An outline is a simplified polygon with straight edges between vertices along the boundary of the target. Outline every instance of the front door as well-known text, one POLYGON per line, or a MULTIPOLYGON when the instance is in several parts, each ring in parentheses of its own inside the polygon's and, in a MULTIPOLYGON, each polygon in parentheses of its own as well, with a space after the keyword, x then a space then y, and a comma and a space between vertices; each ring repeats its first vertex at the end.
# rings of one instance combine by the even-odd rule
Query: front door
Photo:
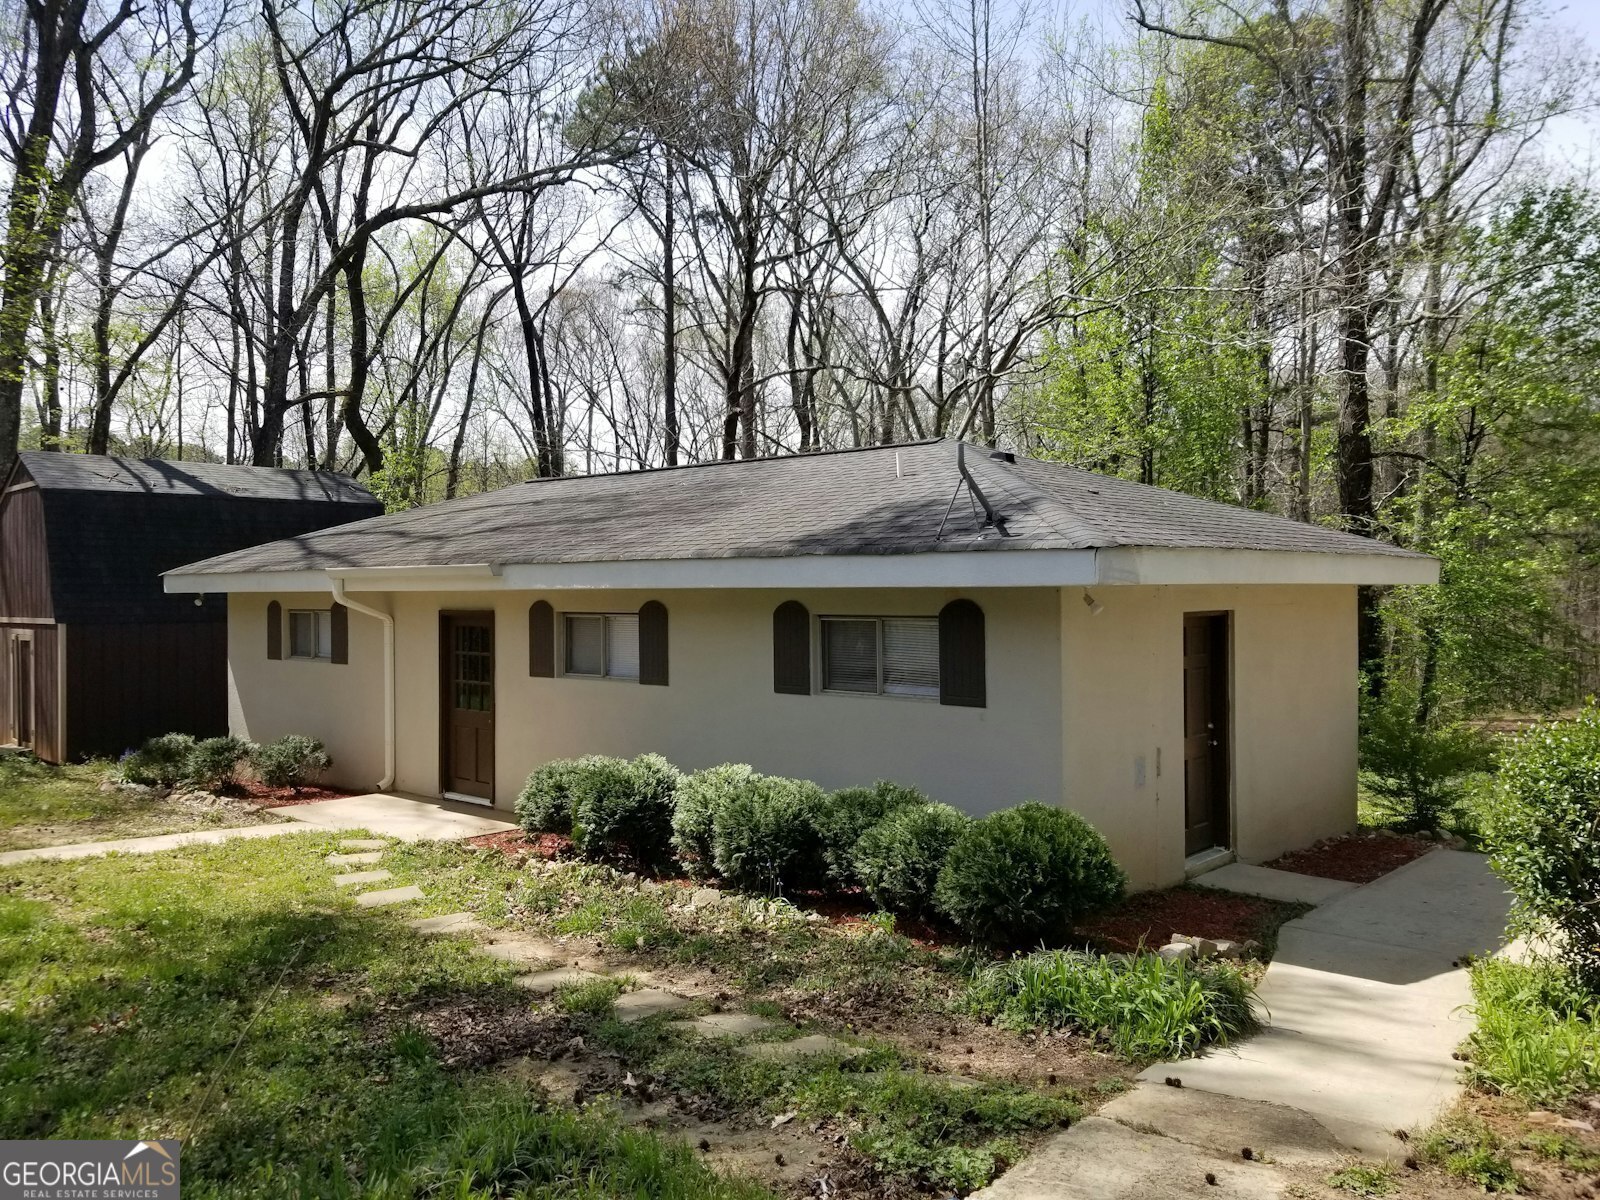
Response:
POLYGON ((1230 618, 1225 614, 1185 614, 1183 627, 1184 759, 1186 855, 1229 845, 1230 767, 1230 618))
POLYGON ((34 738, 34 675, 32 632, 11 631, 8 636, 8 651, 11 685, 10 703, 11 721, 11 745, 31 749, 34 738))
POLYGON ((446 614, 441 618, 442 734, 442 790, 451 797, 493 803, 494 753, 494 667, 492 614, 446 614))

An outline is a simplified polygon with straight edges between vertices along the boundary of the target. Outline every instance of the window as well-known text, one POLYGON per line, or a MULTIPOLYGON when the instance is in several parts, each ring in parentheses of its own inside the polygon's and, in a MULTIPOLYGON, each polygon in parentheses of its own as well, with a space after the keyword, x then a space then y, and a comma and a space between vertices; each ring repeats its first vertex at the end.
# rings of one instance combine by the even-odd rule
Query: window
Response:
POLYGON ((939 694, 939 632, 937 619, 928 618, 822 618, 823 691, 938 698, 939 694))
POLYGON ((290 610, 289 615, 289 658, 332 660, 332 613, 327 610, 290 610))
POLYGON ((565 614, 565 673, 569 675, 616 678, 635 680, 639 678, 639 620, 637 614, 565 614))

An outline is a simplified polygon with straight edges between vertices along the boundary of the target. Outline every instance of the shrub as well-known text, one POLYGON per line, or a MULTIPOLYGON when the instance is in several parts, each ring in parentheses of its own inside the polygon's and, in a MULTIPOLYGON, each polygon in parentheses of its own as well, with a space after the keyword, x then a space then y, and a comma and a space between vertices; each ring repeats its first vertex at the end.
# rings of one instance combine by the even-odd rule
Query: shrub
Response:
POLYGON ((186 757, 183 772, 183 782, 209 790, 233 783, 241 763, 250 757, 254 749, 253 744, 230 735, 202 740, 194 744, 186 757))
POLYGON ((171 788, 183 781, 190 757, 197 745, 195 739, 188 734, 170 733, 147 740, 138 750, 125 754, 119 765, 123 779, 130 783, 171 788))
POLYGON ((1476 1084, 1496 1092, 1513 1095, 1533 1105, 1553 1108, 1578 1093, 1600 1091, 1600 1001, 1577 986, 1568 972, 1552 964, 1530 965, 1488 958, 1474 964, 1471 970, 1476 1026, 1469 1040, 1469 1073, 1476 1084))
POLYGON ((580 777, 599 756, 585 756, 576 758, 553 760, 531 772, 515 802, 514 810, 520 825, 526 832, 570 834, 572 825, 574 781, 580 777))
POLYGON ((1133 1059, 1150 1060, 1191 1055, 1212 1044, 1223 1044, 1256 1028, 1251 1005, 1252 990, 1243 974, 1229 963, 1195 966, 1181 961, 1169 962, 1153 954, 1099 956, 1066 951, 1043 951, 980 969, 969 983, 965 1002, 971 1011, 1014 1030, 1069 1027, 1088 1035, 1103 1035, 1117 1053, 1133 1059))
POLYGON ((257 747, 251 757, 252 768, 262 783, 269 787, 277 788, 286 787, 297 788, 312 782, 333 764, 320 740, 305 735, 291 734, 270 743, 257 747))
POLYGON ((715 819, 729 798, 747 789, 757 773, 747 764, 724 764, 687 775, 678 786, 672 822, 672 841, 680 859, 691 873, 703 877, 713 873, 713 855, 712 842, 715 819))
POLYGON ((916 789, 887 781, 879 781, 868 787, 845 788, 828 795, 818 809, 816 822, 826 869, 836 884, 849 888, 861 882, 855 871, 855 852, 857 843, 863 834, 896 809, 911 805, 928 804, 928 797, 916 789))
POLYGON ((1099 833, 1077 814, 1035 802, 997 812, 968 826, 956 840, 939 875, 935 894, 938 907, 974 938, 996 945, 1017 945, 1066 936, 1075 918, 1118 901, 1125 892, 1126 879, 1099 833))
POLYGON ((1600 995, 1600 885, 1600 710, 1591 703, 1573 720, 1540 725, 1519 739, 1500 765, 1498 795, 1487 820, 1486 839, 1492 865, 1514 894, 1513 924, 1520 932, 1555 935, 1553 939, 1581 986, 1600 995))
POLYGON ((660 755, 646 754, 630 761, 594 755, 582 760, 581 768, 573 773, 569 786, 572 799, 572 838, 579 852, 590 858, 631 861, 643 867, 657 868, 669 860, 674 798, 681 774, 660 755))
POLYGON ((874 902, 883 909, 916 917, 926 916, 933 911, 936 882, 952 845, 971 821, 966 815, 947 805, 927 803, 896 808, 861 835, 855 845, 854 873, 874 902))
POLYGON ((1418 725, 1413 705, 1402 691, 1384 701, 1369 703, 1363 707, 1360 757, 1362 781, 1386 821, 1406 832, 1432 831, 1452 823, 1466 793, 1468 776, 1489 769, 1492 748, 1483 734, 1467 726, 1451 724, 1418 725))
POLYGON ((744 787, 730 793, 713 817, 712 856, 717 873, 732 886, 773 895, 821 886, 823 874, 819 836, 814 822, 825 795, 816 784, 802 780, 753 775, 744 787))

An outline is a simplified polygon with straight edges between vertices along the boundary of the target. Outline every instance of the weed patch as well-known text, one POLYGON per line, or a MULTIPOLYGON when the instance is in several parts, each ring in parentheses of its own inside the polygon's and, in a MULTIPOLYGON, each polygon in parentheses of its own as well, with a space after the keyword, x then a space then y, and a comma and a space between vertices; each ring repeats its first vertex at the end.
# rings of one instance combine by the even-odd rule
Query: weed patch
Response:
POLYGON ((1522 1181, 1514 1167, 1507 1146, 1480 1120, 1469 1117, 1453 1117, 1431 1129, 1418 1143, 1418 1152, 1424 1160, 1440 1165, 1450 1174, 1467 1181, 1490 1193, 1515 1194, 1521 1190, 1522 1181))
POLYGON ((1514 1096, 1533 1104, 1556 1104, 1579 1092, 1600 1090, 1600 1003, 1573 984, 1564 970, 1550 964, 1526 965, 1491 958, 1473 964, 1471 976, 1477 1025, 1469 1041, 1469 1076, 1479 1088, 1514 1096))

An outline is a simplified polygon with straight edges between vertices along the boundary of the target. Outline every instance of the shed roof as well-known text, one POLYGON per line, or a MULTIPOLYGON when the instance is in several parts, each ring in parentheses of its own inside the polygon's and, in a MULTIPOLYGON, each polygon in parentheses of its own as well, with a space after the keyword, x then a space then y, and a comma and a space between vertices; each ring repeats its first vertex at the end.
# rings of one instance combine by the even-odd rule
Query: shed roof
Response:
POLYGON ((473 564, 563 564, 698 559, 779 558, 1146 547, 1261 550, 1343 555, 1425 557, 1372 539, 1041 461, 991 459, 989 452, 945 439, 903 445, 603 475, 534 480, 479 495, 277 541, 191 564, 173 573, 187 576, 373 568, 446 567, 473 564), (1003 531, 983 522, 975 497, 962 483, 957 457, 962 454, 974 481, 1003 519, 1003 531))
POLYGON ((344 473, 201 462, 29 451, 18 455, 24 467, 41 489, 126 495, 231 497, 240 499, 299 500, 321 503, 349 503, 370 507, 376 502, 369 492, 344 473))

